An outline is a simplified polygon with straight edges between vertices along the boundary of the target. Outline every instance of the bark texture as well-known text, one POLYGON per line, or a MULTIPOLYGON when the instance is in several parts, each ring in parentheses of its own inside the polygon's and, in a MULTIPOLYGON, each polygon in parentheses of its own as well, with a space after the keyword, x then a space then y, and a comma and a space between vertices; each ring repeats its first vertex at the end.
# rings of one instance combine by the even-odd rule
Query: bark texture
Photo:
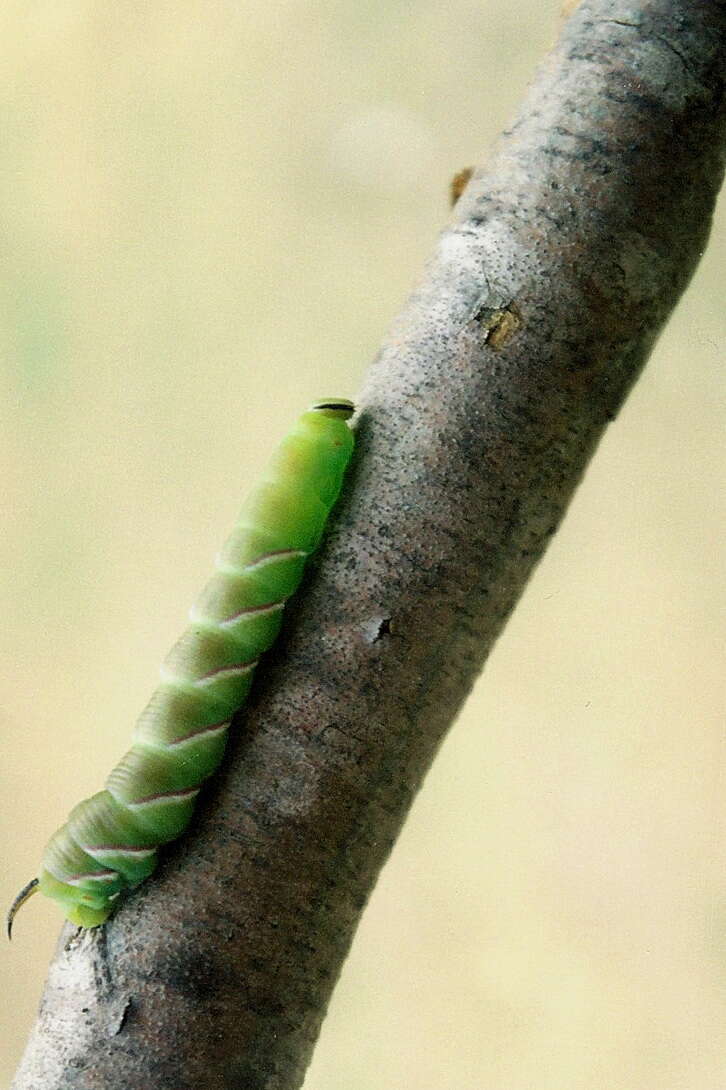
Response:
POLYGON ((62 934, 38 1020, 14 1087, 20 1090, 289 1090, 301 1084, 331 991, 365 903, 442 738, 555 529, 608 421, 612 420, 703 252, 724 163, 726 4, 719 0, 583 0, 538 74, 518 117, 471 181, 426 271, 374 363, 359 399, 357 459, 331 534, 278 650, 261 674, 224 766, 199 808, 193 831, 170 849, 164 866, 103 929, 62 934))

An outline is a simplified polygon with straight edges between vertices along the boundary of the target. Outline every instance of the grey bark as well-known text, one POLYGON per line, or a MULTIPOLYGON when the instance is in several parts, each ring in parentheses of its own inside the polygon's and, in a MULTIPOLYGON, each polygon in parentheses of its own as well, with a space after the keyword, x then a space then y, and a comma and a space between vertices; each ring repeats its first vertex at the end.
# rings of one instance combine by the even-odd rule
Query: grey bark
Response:
POLYGON ((517 118, 466 190, 421 280, 375 360, 359 398, 357 457, 331 533, 278 650, 265 665, 222 772, 206 794, 192 832, 169 850, 163 867, 102 930, 62 934, 35 1029, 15 1084, 16 1090, 218 1090, 289 1090, 300 1085, 333 987, 368 896, 441 740, 558 524, 606 425, 617 412, 705 247, 724 164, 726 5, 719 0, 583 0, 537 77, 517 118))

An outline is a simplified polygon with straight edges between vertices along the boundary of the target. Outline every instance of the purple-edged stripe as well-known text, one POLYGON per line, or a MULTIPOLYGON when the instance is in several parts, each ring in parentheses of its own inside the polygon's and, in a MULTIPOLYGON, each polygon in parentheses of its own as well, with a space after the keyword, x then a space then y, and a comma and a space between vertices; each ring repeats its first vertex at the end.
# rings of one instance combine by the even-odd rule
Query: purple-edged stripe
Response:
POLYGON ((65 884, 73 886, 79 886, 87 880, 116 882, 119 876, 116 871, 103 870, 96 872, 88 872, 74 875, 62 880, 65 884))
POLYGON ((184 736, 181 736, 170 741, 166 742, 166 747, 180 747, 188 742, 197 740, 206 736, 213 736, 220 733, 229 728, 231 720, 226 720, 222 722, 202 727, 184 736))
POLYGON ((123 803, 128 809, 136 809, 151 805, 155 805, 160 802, 180 802, 194 797, 199 794, 201 787, 193 787, 169 792, 164 792, 148 796, 132 801, 128 801, 123 803))
POLYGON ((240 575, 275 562, 291 559, 304 559, 309 555, 307 551, 299 549, 281 549, 262 554, 251 561, 241 566, 235 564, 231 561, 222 558, 222 553, 218 553, 215 558, 215 566, 219 571, 232 573, 240 575))
POLYGON ((218 622, 218 627, 223 628, 236 624, 241 618, 261 616, 283 610, 287 601, 284 599, 277 602, 244 608, 237 612, 218 622))
POLYGON ((263 554, 244 566, 243 571, 249 571, 262 566, 281 560, 300 558, 304 558, 308 555, 306 551, 297 549, 284 549, 263 554))
POLYGON ((149 848, 122 846, 105 845, 101 846, 90 846, 84 845, 81 849, 91 856, 96 856, 106 854, 112 854, 133 859, 144 859, 156 854, 157 848, 149 848))
POLYGON ((114 870, 104 868, 97 871, 72 874, 70 878, 60 873, 58 868, 54 866, 52 862, 44 860, 43 869, 49 873, 55 880, 63 884, 77 884, 81 881, 91 879, 105 881, 115 880, 118 876, 114 870))
POLYGON ((204 686, 211 684, 219 680, 245 676, 251 673, 255 668, 259 660, 255 659, 248 662, 226 667, 222 667, 207 673, 196 679, 191 679, 195 685, 204 686))

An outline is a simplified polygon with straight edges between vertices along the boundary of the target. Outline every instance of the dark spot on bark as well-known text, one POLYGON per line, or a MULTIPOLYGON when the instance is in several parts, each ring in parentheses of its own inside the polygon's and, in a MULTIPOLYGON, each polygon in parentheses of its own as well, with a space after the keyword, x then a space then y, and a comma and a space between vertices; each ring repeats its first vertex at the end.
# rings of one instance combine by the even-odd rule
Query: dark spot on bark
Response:
POLYGON ((269 1083, 267 1074, 254 1061, 247 1058, 231 1061, 229 1069, 225 1079, 225 1090, 265 1090, 269 1083))
POLYGON ((133 1004, 132 998, 128 997, 116 1013, 107 1026, 107 1032, 109 1037, 114 1037, 121 1033, 127 1023, 133 1004))
POLYGON ((337 723, 328 723, 318 733, 316 737, 319 741, 323 741, 327 732, 334 731, 346 738, 351 739, 361 745, 365 745, 365 739, 337 723))
POLYGON ((465 167, 454 175, 450 183, 450 203, 453 208, 458 201, 467 185, 473 173, 473 167, 465 167))
POLYGON ((393 630, 392 625, 392 618, 388 617, 376 617, 366 620, 361 626, 364 638, 368 643, 373 644, 379 642, 382 638, 391 634, 393 630))
POLYGON ((201 1002, 218 993, 219 989, 229 985, 231 971, 215 958, 201 956, 191 942, 188 950, 173 961, 161 962, 157 965, 154 976, 171 990, 194 1002, 201 1002))
POLYGON ((256 997, 248 996, 247 1001, 247 1009, 254 1013, 259 1017, 278 1017, 284 1013, 285 1009, 284 1002, 278 997, 274 995, 266 995, 262 994, 256 997))
POLYGON ((483 340, 491 348, 496 351, 500 350, 520 327, 522 323, 521 311, 513 301, 502 308, 494 308, 480 305, 474 313, 471 320, 483 328, 483 340))

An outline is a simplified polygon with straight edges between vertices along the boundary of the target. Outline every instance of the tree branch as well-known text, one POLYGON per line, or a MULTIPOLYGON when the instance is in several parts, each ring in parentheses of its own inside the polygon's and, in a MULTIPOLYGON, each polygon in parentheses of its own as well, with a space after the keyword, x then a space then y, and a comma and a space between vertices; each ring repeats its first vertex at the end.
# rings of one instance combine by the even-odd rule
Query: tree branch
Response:
POLYGON ((597 442, 623 400, 703 252, 724 163, 726 7, 721 0, 583 0, 536 79, 517 119, 469 185, 425 273, 372 367, 360 398, 357 462, 329 539, 277 652, 265 666, 222 771, 208 791, 192 832, 169 850, 164 866, 103 929, 78 933, 66 927, 50 972, 41 1012, 15 1084, 16 1090, 207 1088, 289 1090, 300 1085, 333 987, 367 898, 440 742, 559 522, 597 442))

